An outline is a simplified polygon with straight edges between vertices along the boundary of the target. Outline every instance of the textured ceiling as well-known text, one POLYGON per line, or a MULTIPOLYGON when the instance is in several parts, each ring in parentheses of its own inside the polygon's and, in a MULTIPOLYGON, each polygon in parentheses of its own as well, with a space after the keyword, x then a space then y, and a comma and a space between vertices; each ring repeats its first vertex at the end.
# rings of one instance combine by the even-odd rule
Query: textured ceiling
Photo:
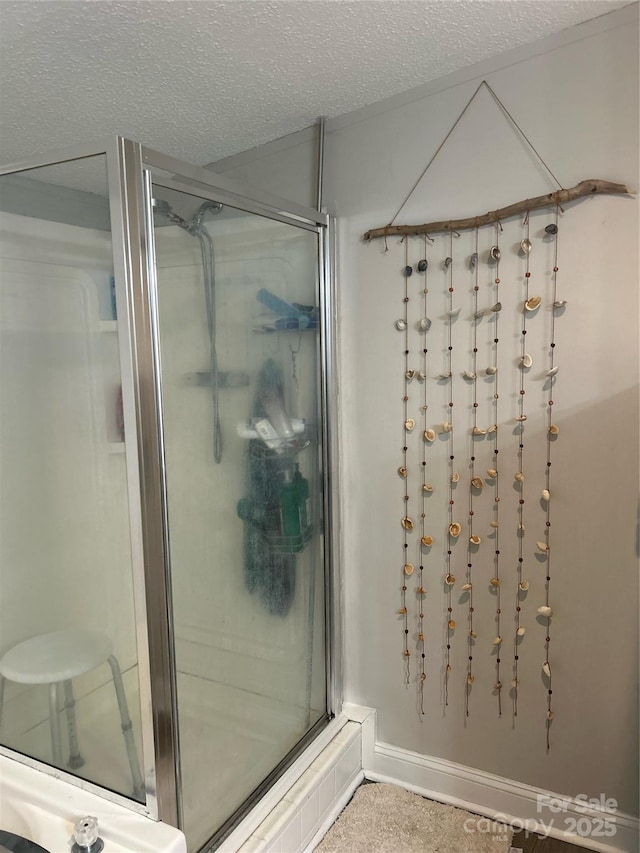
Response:
POLYGON ((623 6, 628 0, 319 0, 63 0, 45 2, 3 0, 0 5, 0 159, 5 163, 116 132, 200 166, 311 125, 319 115, 334 117, 623 6))

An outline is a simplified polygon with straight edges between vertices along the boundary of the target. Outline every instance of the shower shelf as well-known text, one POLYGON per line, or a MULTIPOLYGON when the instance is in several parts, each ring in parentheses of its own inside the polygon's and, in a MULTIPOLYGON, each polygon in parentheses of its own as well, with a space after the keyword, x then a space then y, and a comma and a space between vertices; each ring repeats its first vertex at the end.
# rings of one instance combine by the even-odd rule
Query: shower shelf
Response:
POLYGON ((117 320, 99 320, 99 331, 103 333, 116 333, 118 330, 118 325, 117 320))
POLYGON ((254 332, 260 334, 272 334, 295 333, 303 333, 318 332, 320 327, 314 326, 303 328, 296 327, 294 328, 276 328, 255 326, 253 329, 254 332))

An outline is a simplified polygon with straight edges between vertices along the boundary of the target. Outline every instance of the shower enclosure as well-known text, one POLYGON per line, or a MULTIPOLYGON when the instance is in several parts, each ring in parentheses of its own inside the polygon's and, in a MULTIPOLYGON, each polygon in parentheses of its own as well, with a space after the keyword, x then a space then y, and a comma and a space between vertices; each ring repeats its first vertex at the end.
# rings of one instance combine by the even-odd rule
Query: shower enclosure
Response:
POLYGON ((330 718, 338 697, 332 548, 332 375, 330 227, 326 214, 246 190, 206 169, 195 168, 120 137, 5 168, 0 179, 0 582, 0 752, 48 772, 53 772, 184 830, 190 851, 208 850, 217 845, 330 718))

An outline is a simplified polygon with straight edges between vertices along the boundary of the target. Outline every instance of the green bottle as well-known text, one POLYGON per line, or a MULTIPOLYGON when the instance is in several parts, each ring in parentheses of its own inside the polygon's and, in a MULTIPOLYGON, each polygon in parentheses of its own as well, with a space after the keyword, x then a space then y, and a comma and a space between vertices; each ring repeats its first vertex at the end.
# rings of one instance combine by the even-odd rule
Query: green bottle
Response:
POLYGON ((292 479, 291 472, 285 469, 283 472, 283 482, 280 491, 281 519, 282 519, 282 536, 289 538, 300 537, 301 533, 300 515, 299 508, 298 484, 292 479))
POLYGON ((304 478, 300 472, 298 462, 294 465, 296 469, 294 474, 293 481, 297 491, 300 526, 301 533, 303 533, 310 523, 309 500, 309 486, 308 481, 304 478))

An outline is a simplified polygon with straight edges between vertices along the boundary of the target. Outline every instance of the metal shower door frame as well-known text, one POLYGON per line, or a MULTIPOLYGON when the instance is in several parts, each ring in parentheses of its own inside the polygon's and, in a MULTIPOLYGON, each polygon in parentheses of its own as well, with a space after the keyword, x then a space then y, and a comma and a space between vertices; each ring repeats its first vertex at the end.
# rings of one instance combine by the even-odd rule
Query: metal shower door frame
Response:
MULTIPOLYGON (((335 361, 332 256, 333 222, 325 213, 266 194, 249 191, 237 183, 209 170, 193 166, 143 146, 136 146, 134 167, 136 173, 135 180, 145 188, 141 198, 144 209, 137 212, 139 218, 144 214, 147 231, 141 245, 148 261, 141 265, 138 297, 148 314, 149 326, 143 329, 137 343, 144 351, 143 366, 148 358, 155 369, 140 392, 149 399, 140 401, 141 445, 144 457, 145 435, 151 453, 146 461, 158 465, 145 523, 145 541, 163 542, 163 559, 156 551, 145 561, 152 701, 154 721, 158 818, 178 826, 182 824, 180 796, 181 786, 177 717, 176 676, 171 600, 169 533, 167 513, 166 476, 162 430, 162 388, 152 207, 152 185, 197 196, 313 232, 317 235, 319 284, 322 327, 320 338, 322 436, 325 556, 327 709, 330 717, 341 709, 340 622, 338 607, 337 553, 338 539, 333 533, 338 525, 337 489, 337 412, 335 404, 335 361), (158 725, 162 720, 171 722, 162 728, 158 725)), ((144 500, 147 491, 141 478, 144 500)))

